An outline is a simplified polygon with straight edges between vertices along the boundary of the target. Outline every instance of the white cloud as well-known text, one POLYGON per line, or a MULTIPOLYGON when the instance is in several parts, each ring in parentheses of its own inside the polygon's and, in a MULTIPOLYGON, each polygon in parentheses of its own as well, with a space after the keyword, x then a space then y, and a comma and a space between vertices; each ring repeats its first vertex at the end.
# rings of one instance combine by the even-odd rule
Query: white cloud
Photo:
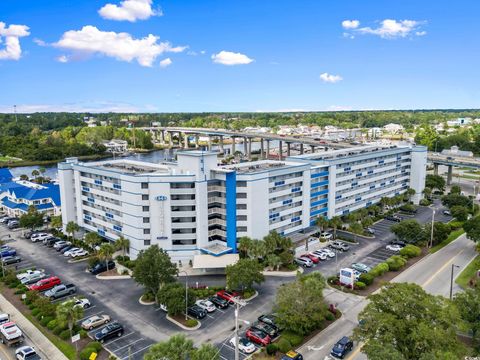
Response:
POLYGON ((111 20, 122 21, 127 21, 134 22, 137 20, 145 20, 155 15, 159 16, 163 15, 162 10, 156 10, 152 9, 152 0, 123 0, 125 1, 120 1, 120 5, 112 4, 109 3, 102 7, 98 12, 102 18, 111 20))
POLYGON ((30 35, 29 27, 25 25, 16 25, 12 24, 7 27, 4 22, 0 22, 0 44, 4 43, 4 48, 0 50, 0 60, 20 60, 22 52, 20 44, 19 38, 24 37, 30 35))
POLYGON ((41 39, 35 38, 34 37, 33 42, 39 46, 40 46, 44 47, 48 45, 46 42, 41 39))
POLYGON ((342 27, 345 29, 355 29, 359 27, 360 23, 358 20, 346 20, 342 21, 342 27))
POLYGON ((160 67, 165 68, 172 64, 172 60, 169 58, 167 58, 161 61, 160 62, 160 67))
MULTIPOLYGON (((22 113, 49 112, 85 112, 98 113, 111 112, 128 113, 141 112, 147 108, 140 108, 134 105, 127 103, 120 103, 105 101, 87 101, 85 102, 55 104, 25 104, 17 105, 17 112, 22 113)), ((0 104, 0 113, 12 113, 12 106, 0 104)))
POLYGON ((246 55, 240 53, 236 53, 223 50, 217 54, 213 54, 211 57, 214 63, 231 66, 234 65, 240 65, 249 64, 254 61, 254 60, 250 58, 246 55))
POLYGON ((386 19, 380 22, 380 26, 376 28, 366 27, 356 29, 356 31, 362 34, 369 34, 376 35, 384 39, 404 38, 412 35, 421 36, 425 35, 427 33, 424 31, 417 31, 418 29, 424 22, 421 22, 413 20, 400 20, 386 19))
POLYGON ((187 48, 183 46, 174 47, 168 42, 158 42, 159 37, 151 34, 141 39, 136 39, 127 33, 119 33, 102 31, 93 26, 88 25, 77 31, 71 30, 64 33, 59 41, 53 44, 53 46, 76 53, 91 54, 99 54, 114 58, 118 60, 130 62, 135 59, 141 66, 152 66, 157 57, 166 52, 171 52, 176 53, 184 51, 187 48))
POLYGON ((325 72, 320 75, 320 79, 325 82, 330 83, 336 83, 344 79, 339 75, 333 75, 325 72))
POLYGON ((60 55, 62 56, 58 56, 56 59, 58 62, 63 63, 67 63, 69 60, 67 56, 65 55, 60 55))

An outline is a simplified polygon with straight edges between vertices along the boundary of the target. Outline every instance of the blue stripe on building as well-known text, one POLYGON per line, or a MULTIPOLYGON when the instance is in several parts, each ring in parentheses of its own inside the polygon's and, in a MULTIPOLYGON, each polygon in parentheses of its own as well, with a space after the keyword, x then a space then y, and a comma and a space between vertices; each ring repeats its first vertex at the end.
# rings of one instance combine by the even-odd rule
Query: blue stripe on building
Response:
POLYGON ((226 186, 226 223, 227 245, 228 247, 232 248, 234 253, 238 252, 237 251, 237 243, 236 238, 237 234, 236 223, 236 172, 230 172, 226 174, 225 188, 226 186))

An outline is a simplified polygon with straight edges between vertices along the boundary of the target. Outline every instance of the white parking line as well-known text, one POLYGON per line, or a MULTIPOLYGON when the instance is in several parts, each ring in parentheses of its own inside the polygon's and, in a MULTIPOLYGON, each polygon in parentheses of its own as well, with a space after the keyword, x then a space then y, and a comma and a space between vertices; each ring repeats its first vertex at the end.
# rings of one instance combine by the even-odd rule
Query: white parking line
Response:
POLYGON ((214 319, 214 317, 208 314, 207 313, 207 317, 212 318, 210 319, 214 319))
POLYGON ((217 311, 218 311, 222 313, 225 313, 227 311, 217 308, 216 312, 217 311))
MULTIPOLYGON (((136 351, 121 359, 122 360, 126 360, 130 358, 132 356, 149 348, 154 344, 150 344, 152 345, 149 345, 136 351)), ((229 359, 224 359, 227 360, 229 359)))
POLYGON ((134 344, 144 340, 145 339, 141 338, 139 339, 138 339, 126 345, 114 350, 116 352, 133 345, 134 344))
POLYGON ((129 336, 135 333, 136 332, 131 331, 133 332, 128 333, 127 335, 123 335, 114 340, 107 343, 105 343, 105 345, 109 345, 115 343, 116 341, 124 339, 124 338, 129 336))

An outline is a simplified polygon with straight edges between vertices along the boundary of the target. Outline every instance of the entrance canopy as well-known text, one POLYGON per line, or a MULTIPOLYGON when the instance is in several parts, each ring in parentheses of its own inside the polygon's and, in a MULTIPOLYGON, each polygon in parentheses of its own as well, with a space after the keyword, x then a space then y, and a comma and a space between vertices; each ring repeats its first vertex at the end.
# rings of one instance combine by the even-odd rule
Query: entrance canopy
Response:
POLYGON ((193 261, 193 269, 215 269, 224 268, 228 265, 231 265, 237 263, 239 259, 239 254, 226 254, 219 256, 214 256, 206 254, 200 255, 195 255, 193 261))

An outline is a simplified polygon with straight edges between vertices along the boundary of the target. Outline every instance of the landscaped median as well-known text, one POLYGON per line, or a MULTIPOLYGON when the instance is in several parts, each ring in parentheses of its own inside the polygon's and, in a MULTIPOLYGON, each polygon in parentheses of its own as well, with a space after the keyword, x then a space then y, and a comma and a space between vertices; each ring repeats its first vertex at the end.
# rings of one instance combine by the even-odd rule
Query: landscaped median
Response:
POLYGON ((477 255, 473 260, 461 273, 456 279, 456 283, 464 289, 471 288, 475 286, 480 286, 480 277, 478 276, 480 269, 480 255, 477 255))

